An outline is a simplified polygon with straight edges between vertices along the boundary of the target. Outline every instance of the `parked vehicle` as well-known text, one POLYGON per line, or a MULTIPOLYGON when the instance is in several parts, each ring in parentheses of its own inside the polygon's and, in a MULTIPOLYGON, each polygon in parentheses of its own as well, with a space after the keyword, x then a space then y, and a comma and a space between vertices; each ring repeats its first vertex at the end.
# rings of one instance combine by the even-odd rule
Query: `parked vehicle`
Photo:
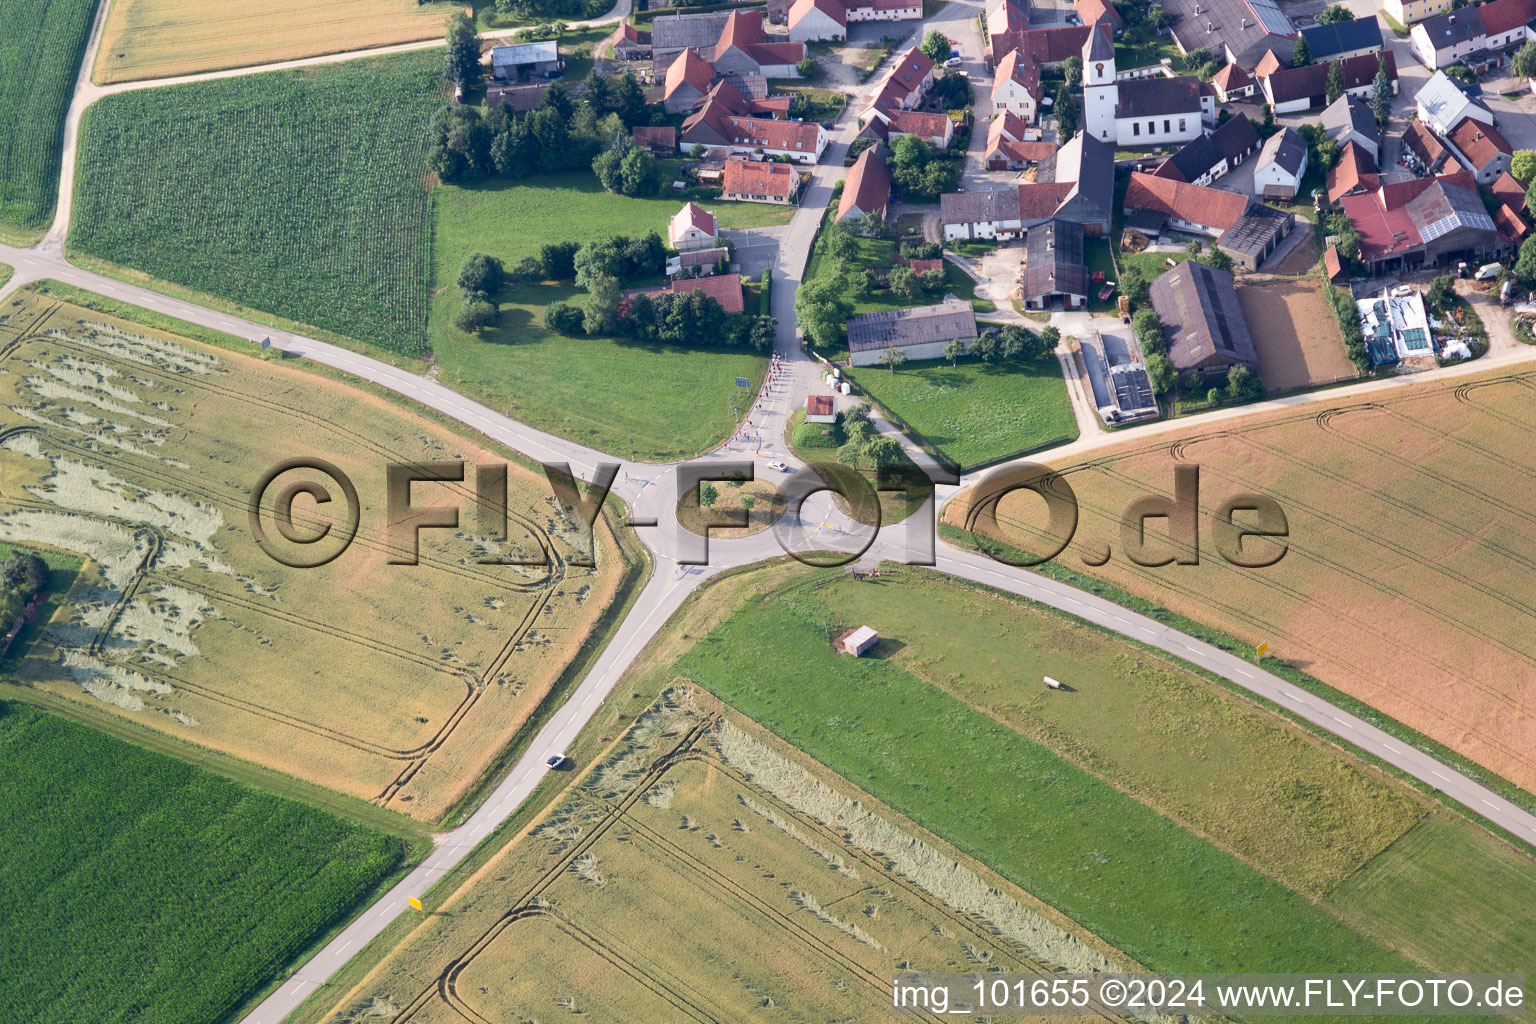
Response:
POLYGON ((959 66, 962 62, 960 56, 952 56, 943 63, 946 68, 954 68, 959 66))
POLYGON ((1490 280, 1496 277, 1502 269, 1502 264, 1495 262, 1480 266, 1474 275, 1474 279, 1479 281, 1490 280))
POLYGON ((565 754, 554 754, 546 759, 546 764, 549 769, 556 770, 565 765, 568 759, 565 754))

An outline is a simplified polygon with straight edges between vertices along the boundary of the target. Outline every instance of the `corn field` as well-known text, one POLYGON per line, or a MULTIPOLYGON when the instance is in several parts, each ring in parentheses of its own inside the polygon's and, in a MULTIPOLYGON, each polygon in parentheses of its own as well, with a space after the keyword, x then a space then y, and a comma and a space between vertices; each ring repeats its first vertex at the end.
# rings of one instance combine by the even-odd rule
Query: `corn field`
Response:
POLYGON ((62 128, 78 67, 88 36, 97 0, 3 0, 0 4, 0 223, 23 229, 45 228, 55 207, 60 160, 62 128))
POLYGON ((87 111, 81 131, 72 245, 85 253, 272 314, 412 356, 424 354, 430 279, 431 219, 425 140, 429 119, 442 100, 441 55, 431 51, 292 72, 285 71, 107 96, 87 111))
POLYGON ((6 926, 0 929, 0 962, 5 963, 2 1018, 39 1024, 115 1021, 130 1024, 201 1024, 222 1019, 394 867, 402 853, 400 841, 290 800, 272 796, 24 705, 0 703, 0 864, 0 900, 6 909, 6 926))

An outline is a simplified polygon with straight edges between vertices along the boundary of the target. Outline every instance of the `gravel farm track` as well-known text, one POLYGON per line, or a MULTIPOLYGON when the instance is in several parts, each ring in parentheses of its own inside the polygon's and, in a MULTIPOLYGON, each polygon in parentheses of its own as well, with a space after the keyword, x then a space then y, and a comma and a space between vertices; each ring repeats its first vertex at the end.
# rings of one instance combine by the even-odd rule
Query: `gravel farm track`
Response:
MULTIPOLYGON (((255 342, 269 336, 274 346, 402 395, 541 462, 568 462, 576 476, 591 481, 602 463, 621 464, 613 493, 629 505, 638 536, 651 550, 655 570, 629 613, 564 705, 551 716, 522 759, 462 826, 441 835, 433 851, 408 877, 358 916, 246 1017, 245 1024, 278 1024, 408 906, 407 898, 423 894, 515 811, 545 775, 544 756, 569 745, 633 660, 702 579, 727 567, 749 564, 782 554, 772 531, 737 540, 710 542, 709 565, 689 564, 698 541, 675 524, 676 466, 628 463, 524 425, 422 376, 367 356, 76 268, 64 258, 80 115, 104 90, 90 83, 105 14, 105 2, 98 13, 65 126, 61 184, 56 219, 40 244, 28 249, 0 245, 0 260, 16 268, 0 296, 45 277, 255 342)), ((1042 602, 1206 669, 1411 775, 1525 841, 1536 844, 1536 816, 1426 754, 1246 660, 1085 591, 940 542, 933 560, 935 569, 1042 602)), ((784 367, 751 415, 765 438, 782 438, 789 416, 818 382, 819 365, 803 352, 794 334, 794 296, 833 186, 843 175, 842 159, 857 130, 851 111, 879 83, 876 73, 843 111, 823 163, 814 168, 801 205, 782 240, 772 295, 784 367)), ((1380 395, 1406 382, 1392 378, 1137 428, 1123 437, 1118 432, 1085 438, 1050 453, 1053 461, 1112 448, 1130 439, 1144 444, 1171 431, 1213 425, 1270 409, 1380 395)), ((1418 375, 1419 382, 1516 367, 1536 361, 1536 347, 1496 353, 1474 363, 1418 375)), ((915 33, 937 26, 956 36, 974 28, 980 0, 951 0, 915 33)), ((770 476, 769 459, 801 464, 772 440, 757 451, 716 452, 711 458, 755 461, 756 472, 770 476)), ((861 561, 907 559, 901 536, 876 538, 861 561)), ((284 67, 346 60, 379 52, 369 50, 285 63, 284 67)), ((935 501, 944 503, 975 478, 939 488, 935 501)), ((967 55, 965 68, 976 79, 986 74, 976 55, 967 55)), ((194 77, 227 77, 273 69, 257 67, 194 77)), ((627 16, 629 0, 623 0, 601 23, 627 16)), ((151 88, 173 83, 161 80, 112 88, 151 88)), ((424 43, 384 48, 384 52, 439 45, 424 43)))

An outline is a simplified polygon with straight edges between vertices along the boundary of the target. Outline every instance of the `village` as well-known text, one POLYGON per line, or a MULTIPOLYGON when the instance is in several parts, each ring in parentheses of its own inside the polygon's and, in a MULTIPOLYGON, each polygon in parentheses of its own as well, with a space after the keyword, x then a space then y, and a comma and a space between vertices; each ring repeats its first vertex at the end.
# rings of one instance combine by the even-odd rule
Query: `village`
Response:
MULTIPOLYGON (((1527 78, 1515 76, 1520 48, 1536 37, 1536 0, 1502 0, 1453 12, 1431 3, 1388 4, 1381 12, 1239 0, 1114 5, 1094 0, 1065 5, 996 0, 977 18, 935 19, 924 33, 923 8, 897 1, 800 0, 695 13, 657 13, 643 29, 625 21, 600 46, 614 69, 637 69, 658 123, 633 128, 633 143, 679 169, 671 188, 688 196, 667 226, 669 291, 704 291, 731 314, 745 310, 740 283, 769 269, 715 227, 709 199, 795 206, 831 156, 846 167, 814 244, 813 270, 834 232, 856 237, 861 247, 838 262, 854 284, 831 329, 797 309, 798 337, 821 357, 842 367, 918 365, 973 354, 973 341, 1009 324, 1054 329, 1079 429, 1094 430, 1314 388, 1369 375, 1430 369, 1515 343, 1508 304, 1536 280, 1516 263, 1531 228, 1515 141, 1536 145, 1527 78), (1490 105, 1478 77, 1500 92, 1490 105)), ((527 110, 563 65, 556 41, 494 47, 487 100, 527 110)))

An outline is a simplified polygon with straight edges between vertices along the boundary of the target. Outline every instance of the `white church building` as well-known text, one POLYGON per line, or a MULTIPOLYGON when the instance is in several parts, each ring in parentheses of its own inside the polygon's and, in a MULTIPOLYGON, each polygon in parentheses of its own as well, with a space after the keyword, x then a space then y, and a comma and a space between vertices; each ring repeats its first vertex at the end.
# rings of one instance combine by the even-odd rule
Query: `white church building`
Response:
POLYGON ((1096 139, 1119 148, 1148 147, 1185 143, 1202 135, 1206 124, 1215 124, 1215 90, 1207 91, 1194 76, 1145 78, 1117 81, 1114 48, 1111 38, 1101 29, 1091 32, 1083 47, 1083 129, 1096 139))

